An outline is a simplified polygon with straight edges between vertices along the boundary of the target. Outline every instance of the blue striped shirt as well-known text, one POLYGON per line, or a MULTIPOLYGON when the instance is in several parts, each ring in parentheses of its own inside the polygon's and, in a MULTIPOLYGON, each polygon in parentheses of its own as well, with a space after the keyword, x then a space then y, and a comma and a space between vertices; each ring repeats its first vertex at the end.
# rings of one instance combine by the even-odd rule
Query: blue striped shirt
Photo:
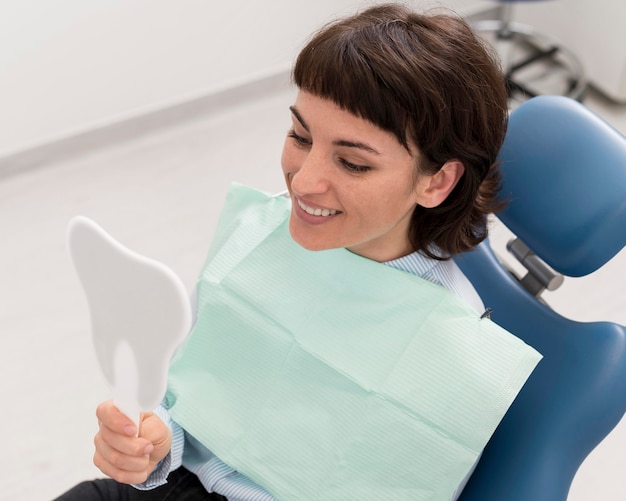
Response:
MULTIPOLYGON (((135 487, 142 489, 150 489, 166 483, 169 472, 182 466, 197 475, 207 491, 221 494, 231 501, 275 501, 274 497, 256 484, 224 463, 210 451, 186 432, 175 422, 171 419, 167 410, 161 406, 155 411, 170 428, 172 433, 172 449, 166 458, 162 461, 144 484, 135 487)), ((481 300, 473 287, 453 261, 436 261, 416 252, 384 264, 415 275, 446 288, 455 293, 478 312, 484 311, 481 300)), ((462 489, 462 485, 453 498, 455 500, 462 489)))

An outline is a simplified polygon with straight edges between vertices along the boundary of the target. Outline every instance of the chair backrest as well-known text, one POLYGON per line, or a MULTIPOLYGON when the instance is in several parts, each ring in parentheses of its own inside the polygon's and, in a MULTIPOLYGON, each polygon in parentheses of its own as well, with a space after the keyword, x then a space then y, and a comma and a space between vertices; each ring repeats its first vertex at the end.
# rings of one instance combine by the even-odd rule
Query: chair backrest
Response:
MULTIPOLYGON (((460 499, 464 501, 565 501, 576 471, 584 459, 615 426, 626 412, 626 327, 609 322, 579 323, 563 317, 525 291, 497 259, 486 241, 476 250, 455 260, 477 289, 485 304, 493 309, 492 319, 540 351, 545 356, 518 396, 493 436, 460 499)), ((510 205, 499 216, 506 226, 554 269, 568 276, 583 276, 599 268, 626 245, 626 139, 578 102, 565 97, 541 96, 524 103, 512 112, 506 138, 500 156, 503 179, 502 195, 510 200, 510 205)))

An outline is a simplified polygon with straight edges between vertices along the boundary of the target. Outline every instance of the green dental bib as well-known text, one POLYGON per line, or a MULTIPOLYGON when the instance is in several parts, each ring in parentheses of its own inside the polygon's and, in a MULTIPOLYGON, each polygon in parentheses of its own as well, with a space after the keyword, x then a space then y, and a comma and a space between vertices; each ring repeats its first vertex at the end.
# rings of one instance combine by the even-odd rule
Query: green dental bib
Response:
POLYGON ((483 319, 447 289, 341 249, 316 252, 306 251, 291 239, 288 228, 290 200, 280 197, 272 197, 238 185, 230 190, 198 287, 198 318, 191 334, 172 362, 166 401, 173 419, 226 463, 282 500, 448 500, 463 480, 541 356, 537 352, 489 320, 483 319))

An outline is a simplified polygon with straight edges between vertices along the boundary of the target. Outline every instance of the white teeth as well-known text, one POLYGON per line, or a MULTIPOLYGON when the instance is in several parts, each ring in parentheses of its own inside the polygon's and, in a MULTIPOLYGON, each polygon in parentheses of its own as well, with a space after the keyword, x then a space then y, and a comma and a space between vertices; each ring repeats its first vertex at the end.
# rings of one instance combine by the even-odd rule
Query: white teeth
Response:
POLYGON ((313 208, 306 205, 298 199, 297 200, 298 205, 306 212, 311 215, 326 217, 332 215, 334 215, 338 212, 334 209, 329 209, 313 208))

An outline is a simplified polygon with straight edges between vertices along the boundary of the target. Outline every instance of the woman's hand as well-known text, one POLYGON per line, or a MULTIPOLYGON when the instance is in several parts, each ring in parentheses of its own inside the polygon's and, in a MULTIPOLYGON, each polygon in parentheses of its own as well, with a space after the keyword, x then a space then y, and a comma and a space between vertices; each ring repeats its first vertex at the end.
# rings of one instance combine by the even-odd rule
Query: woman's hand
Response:
POLYGON ((131 420, 120 412, 110 400, 99 405, 96 412, 99 423, 99 430, 94 439, 95 448, 94 463, 103 473, 121 483, 130 484, 139 484, 145 481, 156 466, 168 453, 171 447, 171 434, 169 429, 155 413, 142 413, 139 437, 135 425, 131 420))

